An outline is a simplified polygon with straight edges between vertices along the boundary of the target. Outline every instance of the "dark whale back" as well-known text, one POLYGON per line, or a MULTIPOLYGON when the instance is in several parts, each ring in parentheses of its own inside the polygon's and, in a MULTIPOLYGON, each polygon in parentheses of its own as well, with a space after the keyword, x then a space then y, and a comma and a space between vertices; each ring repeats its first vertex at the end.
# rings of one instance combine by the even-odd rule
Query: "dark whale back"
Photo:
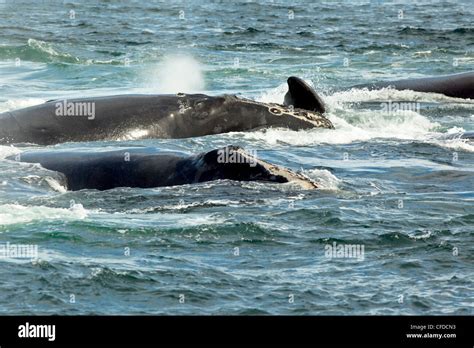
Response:
POLYGON ((474 131, 467 131, 469 132, 466 132, 460 137, 464 139, 470 139, 468 140, 474 141, 474 131))
POLYGON ((44 168, 64 174, 67 180, 67 186, 69 190, 93 189, 104 190, 120 187, 131 187, 148 188, 189 184, 224 179, 243 181, 260 181, 277 183, 294 182, 306 189, 313 189, 317 186, 307 178, 284 168, 278 167, 252 157, 239 147, 230 146, 195 155, 191 155, 175 152, 160 152, 153 148, 137 148, 98 152, 56 151, 32 151, 9 157, 8 159, 31 163, 39 163, 44 168), (230 158, 239 159, 239 161, 227 160, 230 158))
POLYGON ((437 93, 452 97, 468 99, 474 99, 474 72, 466 72, 457 74, 433 77, 411 79, 407 79, 392 81, 379 82, 352 86, 351 88, 367 88, 372 90, 375 89, 390 87, 400 90, 410 90, 424 92, 437 93))
POLYGON ((333 128, 331 122, 323 116, 309 111, 296 109, 292 110, 276 104, 267 104, 239 98, 231 95, 211 96, 200 94, 178 94, 176 95, 124 95, 64 100, 55 100, 27 108, 0 114, 0 143, 33 143, 41 145, 48 145, 66 142, 105 140, 124 140, 154 138, 188 138, 237 131, 245 131, 267 127, 284 127, 296 130, 318 127, 333 128), (93 109, 94 116, 68 115, 57 115, 62 104, 93 109))
POLYGON ((460 132, 454 133, 444 134, 439 138, 443 139, 447 139, 451 140, 458 139, 465 139, 470 142, 473 142, 474 140, 474 131, 468 131, 464 132, 460 132))

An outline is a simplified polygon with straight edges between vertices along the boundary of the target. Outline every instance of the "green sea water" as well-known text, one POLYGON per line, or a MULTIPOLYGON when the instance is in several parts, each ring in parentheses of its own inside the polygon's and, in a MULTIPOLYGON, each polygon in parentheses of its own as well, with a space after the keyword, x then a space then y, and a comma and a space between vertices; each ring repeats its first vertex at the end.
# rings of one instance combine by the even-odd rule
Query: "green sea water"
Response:
POLYGON ((344 86, 372 81, 439 75, 474 70, 474 7, 471 1, 355 1, 299 1, 295 3, 280 1, 210 1, 24 1, 0 0, 0 112, 37 104, 53 98, 138 93, 200 92, 212 95, 230 93, 261 101, 282 103, 288 75, 300 76, 313 85, 326 103, 336 130, 295 131, 275 129, 174 140, 133 140, 59 144, 49 148, 98 151, 119 147, 144 146, 195 153, 231 144, 257 151, 260 158, 304 173, 319 183, 322 190, 304 191, 290 186, 226 181, 151 189, 120 188, 112 190, 66 192, 54 174, 35 165, 10 162, 4 157, 40 147, 30 145, 0 146, 0 244, 29 244, 38 246, 37 259, 0 258, 0 314, 294 314, 298 315, 427 314, 473 314, 474 302, 474 143, 459 139, 445 139, 445 134, 474 130, 474 101, 408 91, 343 91, 344 86), (342 244, 363 247, 362 258, 339 257, 327 251, 342 244), (382 101, 418 102, 416 109, 405 112, 381 112, 382 101))

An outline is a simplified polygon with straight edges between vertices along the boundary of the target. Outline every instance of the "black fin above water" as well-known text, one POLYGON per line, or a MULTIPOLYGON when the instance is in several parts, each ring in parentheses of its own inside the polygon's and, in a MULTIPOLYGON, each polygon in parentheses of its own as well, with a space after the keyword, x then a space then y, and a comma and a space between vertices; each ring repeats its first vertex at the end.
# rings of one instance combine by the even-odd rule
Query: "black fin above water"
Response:
POLYGON ((288 106, 292 105, 294 107, 317 112, 321 114, 325 112, 325 106, 323 101, 312 87, 307 84, 304 80, 298 77, 290 76, 287 81, 289 89, 284 98, 284 105, 288 106))

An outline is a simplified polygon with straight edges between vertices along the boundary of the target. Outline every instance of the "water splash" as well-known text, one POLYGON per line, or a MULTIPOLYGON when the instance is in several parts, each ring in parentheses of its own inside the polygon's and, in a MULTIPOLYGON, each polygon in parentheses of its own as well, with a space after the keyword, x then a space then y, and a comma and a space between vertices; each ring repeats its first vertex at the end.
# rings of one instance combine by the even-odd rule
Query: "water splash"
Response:
POLYGON ((27 206, 16 204, 5 204, 0 206, 0 225, 8 225, 22 223, 22 224, 37 220, 43 221, 50 220, 72 220, 83 219, 88 216, 88 212, 82 205, 78 204, 73 205, 70 209, 62 208, 55 208, 43 206, 27 206))
POLYGON ((194 93, 203 91, 205 87, 205 83, 202 65, 197 60, 190 56, 184 55, 171 55, 166 57, 156 66, 146 72, 150 86, 155 93, 174 93, 181 92, 194 93))

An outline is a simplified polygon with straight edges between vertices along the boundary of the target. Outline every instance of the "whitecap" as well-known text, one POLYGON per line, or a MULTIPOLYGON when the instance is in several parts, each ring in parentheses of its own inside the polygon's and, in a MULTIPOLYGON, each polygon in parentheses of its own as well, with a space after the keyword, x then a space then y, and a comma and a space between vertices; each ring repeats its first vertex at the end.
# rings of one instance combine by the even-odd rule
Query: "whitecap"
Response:
POLYGON ((75 204, 69 208, 56 208, 44 206, 26 206, 18 204, 4 204, 0 206, 0 225, 6 225, 22 223, 26 223, 38 220, 78 220, 86 218, 88 216, 88 212, 81 204, 75 204))

